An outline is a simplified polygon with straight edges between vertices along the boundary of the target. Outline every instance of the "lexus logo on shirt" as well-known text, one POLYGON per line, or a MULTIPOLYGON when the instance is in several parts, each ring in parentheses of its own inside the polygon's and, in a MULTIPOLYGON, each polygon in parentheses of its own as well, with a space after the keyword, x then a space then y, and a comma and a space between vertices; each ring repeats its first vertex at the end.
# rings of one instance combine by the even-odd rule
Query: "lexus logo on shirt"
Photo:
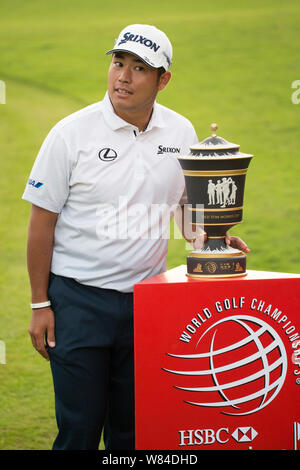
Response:
POLYGON ((104 148, 100 150, 98 155, 101 160, 104 161, 112 161, 116 159, 117 158, 117 154, 116 151, 110 148, 104 148))

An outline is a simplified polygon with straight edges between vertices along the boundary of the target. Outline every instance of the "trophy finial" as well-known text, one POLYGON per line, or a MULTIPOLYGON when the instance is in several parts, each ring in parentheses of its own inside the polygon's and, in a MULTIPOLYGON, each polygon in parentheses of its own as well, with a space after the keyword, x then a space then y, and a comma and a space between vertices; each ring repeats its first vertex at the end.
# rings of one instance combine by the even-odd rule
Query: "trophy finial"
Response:
POLYGON ((216 130, 218 129, 218 125, 216 123, 212 123, 211 125, 211 129, 213 133, 212 136, 215 137, 216 137, 216 130))

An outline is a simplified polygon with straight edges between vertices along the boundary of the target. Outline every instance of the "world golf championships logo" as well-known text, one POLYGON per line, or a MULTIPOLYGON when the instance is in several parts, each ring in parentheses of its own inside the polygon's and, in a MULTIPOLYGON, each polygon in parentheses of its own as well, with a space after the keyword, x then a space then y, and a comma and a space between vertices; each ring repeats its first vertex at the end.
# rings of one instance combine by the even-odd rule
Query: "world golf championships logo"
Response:
POLYGON ((269 324, 258 318, 246 315, 237 315, 224 318, 207 328, 200 338, 195 348, 195 354, 167 354, 187 370, 180 370, 162 369, 165 371, 182 377, 177 378, 180 384, 173 386, 179 390, 185 392, 184 402, 193 406, 217 408, 222 414, 241 416, 256 412, 264 408, 273 401, 280 391, 284 383, 287 370, 287 359, 285 347, 279 335, 269 324))

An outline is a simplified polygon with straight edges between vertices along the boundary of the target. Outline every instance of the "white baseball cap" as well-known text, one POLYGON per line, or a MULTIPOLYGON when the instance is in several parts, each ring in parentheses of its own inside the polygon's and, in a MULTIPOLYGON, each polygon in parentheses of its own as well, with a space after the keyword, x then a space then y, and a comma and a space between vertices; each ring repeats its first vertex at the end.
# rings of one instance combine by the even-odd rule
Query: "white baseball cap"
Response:
POLYGON ((118 51, 128 52, 137 56, 150 67, 157 68, 163 67, 167 71, 171 65, 172 53, 172 46, 168 38, 165 33, 153 26, 140 24, 134 24, 128 26, 122 30, 118 38, 115 42, 114 48, 105 53, 108 55, 118 51))

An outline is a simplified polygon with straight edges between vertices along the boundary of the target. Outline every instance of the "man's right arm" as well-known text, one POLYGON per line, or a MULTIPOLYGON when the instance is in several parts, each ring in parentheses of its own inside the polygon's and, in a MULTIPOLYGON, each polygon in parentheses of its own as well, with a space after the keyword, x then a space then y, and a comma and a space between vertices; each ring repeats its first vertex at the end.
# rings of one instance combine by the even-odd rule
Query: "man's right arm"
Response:
MULTIPOLYGON (((31 214, 28 231, 27 254, 27 264, 31 287, 32 303, 38 303, 48 301, 48 289, 53 247, 55 225, 59 214, 46 210, 32 204, 31 214)), ((47 334, 47 342, 50 347, 55 347, 54 324, 54 314, 50 306, 43 308, 32 310, 32 315, 30 325, 28 330, 34 347, 45 359, 49 360, 49 356, 45 344, 45 334, 47 334)))

